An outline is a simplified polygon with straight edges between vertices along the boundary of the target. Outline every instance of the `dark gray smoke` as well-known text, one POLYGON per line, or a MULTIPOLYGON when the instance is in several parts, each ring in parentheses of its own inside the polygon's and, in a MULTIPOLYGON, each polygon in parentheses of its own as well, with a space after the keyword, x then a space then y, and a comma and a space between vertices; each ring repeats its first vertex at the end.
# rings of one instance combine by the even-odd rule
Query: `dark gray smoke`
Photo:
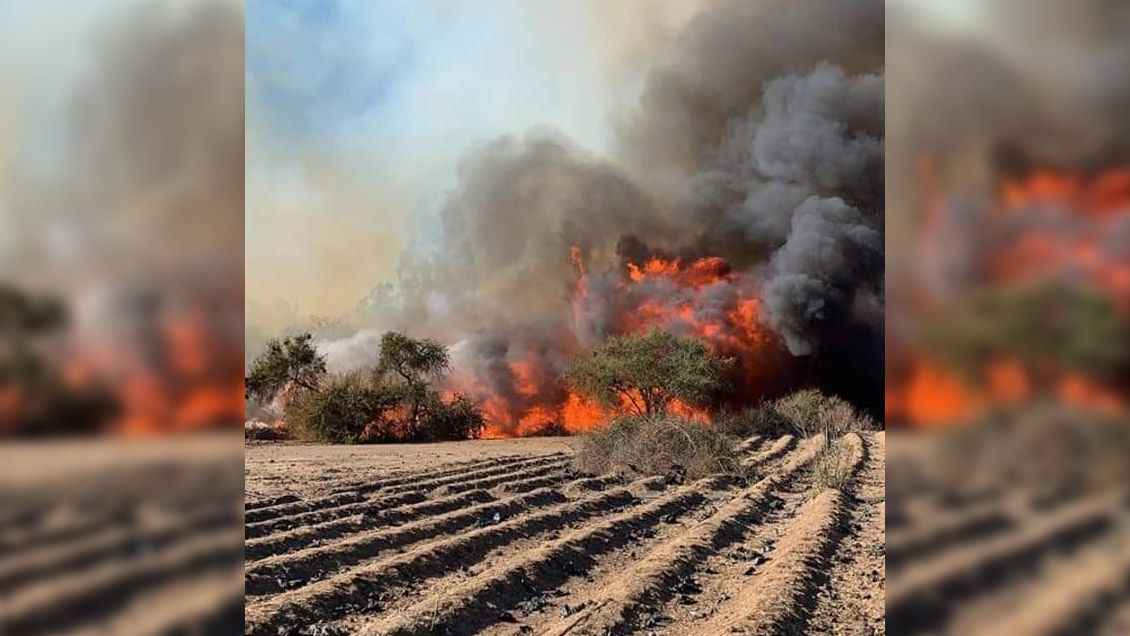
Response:
POLYGON ((880 295, 883 269, 883 79, 875 74, 848 76, 842 68, 822 63, 808 74, 779 77, 766 85, 760 110, 733 126, 714 163, 693 179, 692 201, 704 219, 720 219, 708 249, 727 254, 739 251, 770 259, 765 295, 770 310, 769 321, 795 355, 807 355, 818 347, 826 324, 850 318, 844 314, 857 293, 880 295))
MULTIPOLYGON (((558 361, 624 328, 623 312, 649 300, 688 304, 694 316, 718 319, 735 310, 741 294, 760 293, 764 301, 763 319, 793 356, 819 355, 825 349, 860 361, 860 351, 826 342, 852 332, 852 342, 866 342, 865 357, 881 367, 881 348, 846 324, 881 330, 881 311, 855 314, 855 306, 882 304, 884 115, 884 3, 879 0, 844 2, 837 0, 723 0, 708 5, 670 45, 648 74, 637 110, 621 121, 615 159, 590 157, 565 140, 543 131, 499 139, 469 154, 459 170, 459 183, 442 208, 442 232, 435 258, 406 260, 392 325, 459 343, 467 366, 490 384, 505 383, 504 361, 534 348, 538 359, 558 361), (623 294, 627 264, 656 255, 689 258, 720 257, 731 270, 723 280, 684 299, 688 289, 647 280, 623 294), (585 304, 576 307, 577 266, 569 256, 575 247, 588 274, 585 304)), ((873 407, 879 384, 872 394, 850 396, 873 407)))

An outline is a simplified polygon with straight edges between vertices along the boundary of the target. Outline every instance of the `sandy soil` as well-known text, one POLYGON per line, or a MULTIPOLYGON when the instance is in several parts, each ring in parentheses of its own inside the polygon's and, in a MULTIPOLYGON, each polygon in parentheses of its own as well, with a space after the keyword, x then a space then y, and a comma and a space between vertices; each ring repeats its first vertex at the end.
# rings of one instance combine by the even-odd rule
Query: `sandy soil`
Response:
POLYGON ((296 443, 252 442, 245 447, 245 465, 246 495, 249 500, 291 493, 307 496, 330 491, 349 480, 364 481, 402 472, 425 470, 444 464, 520 455, 533 455, 557 452, 571 452, 578 440, 562 437, 449 442, 430 444, 354 445, 331 445, 296 443))
POLYGON ((241 439, 222 435, 139 441, 101 440, 15 444, 0 449, 0 594, 0 633, 26 635, 155 636, 161 634, 238 633, 242 622, 241 469, 241 439))
POLYGON ((727 634, 834 633, 882 633, 883 584, 869 572, 882 558, 881 543, 883 434, 865 433, 843 438, 852 476, 842 490, 817 488, 810 469, 821 439, 752 439, 739 444, 750 479, 717 476, 687 483, 677 474, 631 480, 621 475, 580 475, 571 468, 571 439, 552 439, 393 447, 249 446, 248 487, 258 489, 245 505, 246 634, 483 635, 727 634), (830 612, 846 617, 835 629, 825 629, 830 612), (299 469, 309 483, 286 474, 299 469), (846 590, 833 599, 819 591, 846 590))
POLYGON ((1130 474, 1126 460, 1130 455, 1130 438, 1122 422, 1108 425, 1073 417, 1061 422, 1047 422, 1035 416, 1011 426, 988 426, 962 431, 892 436, 888 455, 887 558, 887 621, 893 634, 955 634, 983 636, 1002 634, 1088 634, 1108 636, 1130 633, 1130 474))

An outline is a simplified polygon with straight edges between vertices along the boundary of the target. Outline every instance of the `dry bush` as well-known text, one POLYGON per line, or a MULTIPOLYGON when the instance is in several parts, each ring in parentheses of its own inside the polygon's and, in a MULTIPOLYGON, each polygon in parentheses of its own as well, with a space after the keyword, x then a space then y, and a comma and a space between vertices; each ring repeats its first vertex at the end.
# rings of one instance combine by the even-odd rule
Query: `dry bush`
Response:
POLYGON ((713 427, 723 433, 738 438, 747 438, 755 435, 759 435, 769 438, 775 438, 794 431, 788 421, 778 413, 771 402, 762 402, 754 406, 747 407, 739 411, 724 411, 715 418, 713 427))
POLYGON ((797 434, 803 437, 809 437, 821 434, 825 434, 825 449, 830 448, 836 439, 849 432, 874 430, 877 426, 871 418, 857 411, 851 404, 836 396, 829 396, 815 389, 804 389, 778 399, 771 403, 772 410, 797 434))
POLYGON ((622 471, 643 475, 657 475, 683 471, 688 479, 695 479, 716 474, 739 474, 740 465, 729 437, 716 429, 687 419, 669 415, 648 417, 628 416, 616 419, 608 427, 585 435, 575 461, 579 470, 590 473, 601 474, 622 471))
POLYGON ((847 483, 851 476, 851 470, 852 448, 841 439, 831 445, 821 449, 813 462, 813 479, 814 487, 819 491, 827 489, 842 489, 847 483))

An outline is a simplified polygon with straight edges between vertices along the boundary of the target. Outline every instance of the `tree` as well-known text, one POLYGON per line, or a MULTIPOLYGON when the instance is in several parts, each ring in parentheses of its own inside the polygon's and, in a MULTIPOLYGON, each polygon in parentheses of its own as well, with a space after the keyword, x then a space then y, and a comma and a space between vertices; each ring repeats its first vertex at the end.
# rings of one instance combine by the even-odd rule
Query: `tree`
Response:
POLYGON ((674 400, 690 404, 706 403, 722 387, 722 372, 727 361, 713 357, 699 340, 656 330, 644 335, 637 334, 613 337, 592 351, 590 355, 573 360, 568 366, 564 375, 566 381, 572 388, 612 409, 624 409, 637 415, 649 417, 665 413, 674 400))
POLYGON ((438 394, 430 387, 430 382, 439 378, 449 369, 450 361, 446 347, 430 339, 417 339, 395 332, 387 332, 381 337, 379 361, 375 371, 376 379, 379 383, 391 383, 397 386, 399 400, 408 407, 407 420, 408 436, 414 439, 420 436, 421 416, 428 405, 440 402, 438 394))
POLYGON ((282 339, 273 339, 268 342, 266 351, 254 360, 245 379, 245 395, 264 401, 270 400, 282 388, 289 383, 308 390, 315 390, 326 371, 325 358, 318 353, 312 342, 312 336, 308 333, 282 339))
POLYGON ((426 403, 421 413, 421 429, 419 434, 423 436, 419 441, 434 441, 472 439, 479 437, 485 425, 485 420, 475 402, 464 395, 457 394, 445 403, 436 395, 426 403))
POLYGON ((394 332, 387 332, 382 338, 378 364, 369 371, 326 374, 323 358, 317 355, 307 335, 270 343, 266 352, 257 359, 247 380, 248 392, 272 394, 288 382, 307 388, 285 405, 285 418, 305 438, 334 443, 458 440, 480 436, 485 423, 477 403, 457 393, 446 400, 433 385, 450 366, 449 357, 445 346, 428 339, 416 339, 394 332))
POLYGON ((0 403, 0 434, 17 434, 35 436, 97 432, 118 415, 119 403, 105 386, 92 382, 77 386, 65 380, 57 358, 52 351, 70 322, 65 304, 56 298, 32 294, 10 285, 0 284, 0 403))
POLYGON ((1064 371, 1070 371, 1098 381, 1111 380, 1125 371, 1130 360, 1130 326, 1111 297, 1102 291, 1057 281, 1040 281, 1033 283, 986 290, 973 295, 968 301, 944 316, 926 325, 923 331, 923 343, 930 353, 964 373, 973 380, 978 380, 991 362, 1011 359, 1024 365, 1038 390, 1049 390, 1064 371))
POLYGON ((383 430, 369 430, 373 427, 380 428, 381 418, 387 411, 396 407, 398 397, 386 388, 371 382, 359 372, 342 374, 330 374, 317 390, 306 391, 296 397, 288 410, 287 419, 304 438, 331 443, 357 443, 368 435, 373 437, 372 441, 391 441, 390 436, 383 430))

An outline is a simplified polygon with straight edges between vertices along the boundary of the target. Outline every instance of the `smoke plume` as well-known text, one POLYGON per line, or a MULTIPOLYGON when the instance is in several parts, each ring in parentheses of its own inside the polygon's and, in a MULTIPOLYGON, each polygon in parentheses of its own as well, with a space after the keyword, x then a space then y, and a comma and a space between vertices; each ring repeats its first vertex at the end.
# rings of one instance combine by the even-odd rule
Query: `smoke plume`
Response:
POLYGON ((568 358, 618 333, 658 328, 704 337, 716 352, 739 358, 738 403, 803 384, 821 384, 877 412, 881 357, 884 193, 883 3, 875 0, 845 3, 831 0, 775 1, 724 0, 707 4, 662 51, 646 77, 637 107, 630 113, 609 113, 620 122, 612 156, 594 156, 559 135, 543 129, 497 139, 465 155, 457 184, 443 203, 435 248, 405 255, 399 284, 370 298, 371 321, 455 343, 456 375, 499 401, 515 423, 536 405, 560 405, 567 396, 553 381, 568 358))

